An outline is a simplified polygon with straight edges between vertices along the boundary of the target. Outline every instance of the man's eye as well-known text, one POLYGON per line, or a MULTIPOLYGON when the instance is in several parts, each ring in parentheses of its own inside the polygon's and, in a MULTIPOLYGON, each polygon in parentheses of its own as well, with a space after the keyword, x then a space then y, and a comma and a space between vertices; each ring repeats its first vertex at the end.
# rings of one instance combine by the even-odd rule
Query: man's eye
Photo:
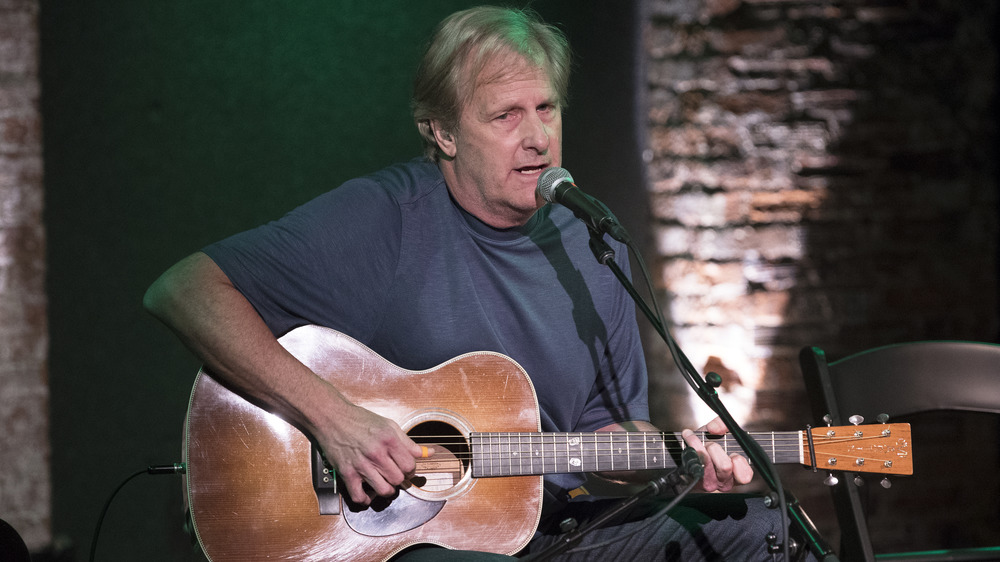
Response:
POLYGON ((506 112, 497 116, 496 119, 501 121, 509 119, 511 116, 511 114, 506 112))

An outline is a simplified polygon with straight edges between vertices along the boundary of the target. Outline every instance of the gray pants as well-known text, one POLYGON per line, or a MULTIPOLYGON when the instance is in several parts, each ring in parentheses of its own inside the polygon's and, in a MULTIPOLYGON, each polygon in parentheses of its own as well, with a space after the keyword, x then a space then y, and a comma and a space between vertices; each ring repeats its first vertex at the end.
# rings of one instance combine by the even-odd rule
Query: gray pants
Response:
MULTIPOLYGON (((690 496, 668 514, 661 512, 668 500, 654 499, 636 505, 627 513, 586 535, 581 541, 561 555, 550 560, 565 562, 592 561, 596 562, 617 561, 627 562, 666 561, 775 561, 781 558, 768 552, 767 536, 772 533, 782 538, 780 512, 766 508, 760 498, 734 494, 701 494, 690 496)), ((560 539, 558 522, 572 516, 582 526, 603 513, 617 500, 603 500, 594 502, 574 502, 549 522, 544 522, 522 556, 541 551, 560 539)), ((494 554, 433 548, 422 548, 404 552, 394 562, 484 561, 511 561, 517 558, 494 554)), ((810 553, 792 558, 796 560, 816 560, 810 553)))

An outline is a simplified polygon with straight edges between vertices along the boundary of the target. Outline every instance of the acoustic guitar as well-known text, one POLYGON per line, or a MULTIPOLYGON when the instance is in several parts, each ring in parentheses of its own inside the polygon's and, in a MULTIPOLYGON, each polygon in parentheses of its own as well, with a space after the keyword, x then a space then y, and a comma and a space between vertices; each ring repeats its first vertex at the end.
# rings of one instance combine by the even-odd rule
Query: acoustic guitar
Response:
MULTIPOLYGON (((514 360, 494 352, 470 352, 423 372, 398 368, 352 338, 324 327, 306 326, 291 331, 279 340, 285 348, 355 403, 397 422, 414 440, 434 449, 435 454, 417 461, 416 475, 393 496, 362 509, 337 493, 335 475, 309 438, 300 430, 226 388, 203 368, 198 374, 190 399, 186 425, 185 451, 187 500, 196 537, 209 560, 385 560, 407 547, 421 543, 510 554, 521 550, 532 537, 541 515, 542 474, 672 468, 677 465, 683 445, 674 433, 541 433, 537 400, 528 375, 514 360)), ((902 424, 826 427, 803 431, 757 433, 753 435, 775 463, 799 463, 820 468, 891 474, 912 474, 909 425, 902 424)), ((734 440, 725 435, 717 441, 730 452, 740 452, 734 440)))

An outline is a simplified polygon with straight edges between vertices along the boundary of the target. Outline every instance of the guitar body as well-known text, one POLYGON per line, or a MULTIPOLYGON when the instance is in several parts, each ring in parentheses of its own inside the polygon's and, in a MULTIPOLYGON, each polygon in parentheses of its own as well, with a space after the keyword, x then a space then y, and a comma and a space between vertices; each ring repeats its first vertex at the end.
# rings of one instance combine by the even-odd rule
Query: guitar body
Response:
MULTIPOLYGON (((542 476, 473 478, 467 466, 445 479, 427 477, 435 485, 405 487, 388 505, 357 512, 338 499, 339 513, 322 514, 313 479, 313 445, 300 430, 235 394, 202 370, 198 375, 189 403, 185 447, 187 498, 197 539, 210 560, 385 560, 411 545, 426 543, 449 547, 512 554, 523 548, 531 538, 541 514, 542 476)), ((427 371, 414 372, 396 367, 350 337, 322 327, 304 326, 280 338, 282 345, 351 401, 395 421, 411 435, 453 435, 460 444, 472 432, 538 432, 540 428, 537 400, 528 376, 517 363, 499 353, 481 352, 463 355, 427 371)))

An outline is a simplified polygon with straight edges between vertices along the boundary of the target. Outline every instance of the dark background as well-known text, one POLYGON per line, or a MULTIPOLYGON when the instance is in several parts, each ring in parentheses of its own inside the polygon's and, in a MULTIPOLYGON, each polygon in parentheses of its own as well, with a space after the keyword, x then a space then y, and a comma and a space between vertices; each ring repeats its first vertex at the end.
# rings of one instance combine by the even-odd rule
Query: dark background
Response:
MULTIPOLYGON (((40 18, 49 296, 53 512, 54 534, 84 560, 100 510, 114 488, 129 475, 150 465, 181 461, 183 417, 198 361, 164 328, 141 309, 144 290, 165 268, 209 242, 269 220, 350 178, 420 154, 420 144, 408 110, 412 74, 422 46, 434 25, 450 12, 476 4, 462 1, 398 2, 335 0, 302 0, 287 3, 245 0, 42 2, 40 18)), ((531 6, 569 34, 577 62, 564 124, 565 165, 579 183, 609 203, 626 225, 642 224, 646 207, 636 129, 635 9, 631 4, 538 0, 531 6)), ((192 557, 189 539, 183 531, 181 478, 144 476, 126 486, 112 504, 101 534, 97 560, 184 560, 192 557)))

